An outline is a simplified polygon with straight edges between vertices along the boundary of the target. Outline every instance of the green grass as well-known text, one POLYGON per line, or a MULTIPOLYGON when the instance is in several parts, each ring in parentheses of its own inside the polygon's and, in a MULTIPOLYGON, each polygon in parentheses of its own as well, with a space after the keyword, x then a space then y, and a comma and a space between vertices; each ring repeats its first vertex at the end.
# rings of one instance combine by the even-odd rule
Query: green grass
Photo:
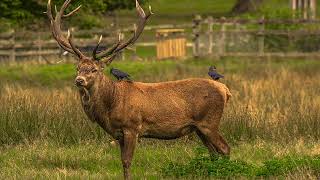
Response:
MULTIPOLYGON (((0 178, 2 179, 8 176, 27 177, 40 177, 42 176, 52 178, 66 174, 69 177, 75 177, 82 178, 89 177, 118 178, 122 177, 122 167, 120 158, 119 148, 111 146, 106 142, 85 142, 68 146, 39 141, 31 144, 12 147, 9 147, 0 151, 0 165, 0 178)), ((151 145, 147 143, 140 144, 135 154, 135 160, 133 163, 134 168, 132 173, 137 177, 157 177, 161 176, 161 168, 168 160, 177 160, 181 158, 188 160, 188 153, 192 153, 192 148, 182 151, 177 156, 176 152, 180 149, 180 143, 165 143, 161 144, 157 147, 151 145), (159 163, 154 164, 155 160, 159 163), (162 156, 165 152, 166 156, 162 156)))
MULTIPOLYGON (((196 1, 188 0, 179 0, 175 1, 167 0, 151 0, 145 4, 147 5, 151 5, 154 13, 155 13, 152 18, 148 23, 153 25, 162 24, 167 24, 188 23, 192 23, 192 19, 195 14, 212 15, 216 17, 228 15, 232 8, 234 4, 235 0, 213 0, 215 1, 207 0, 200 0, 196 1)), ((133 11, 121 11, 119 14, 120 19, 120 24, 127 24, 128 21, 133 22, 135 17, 133 11)))
POLYGON ((204 149, 200 148, 193 159, 190 160, 187 164, 177 163, 170 163, 162 169, 165 175, 171 177, 205 177, 209 176, 221 178, 230 177, 268 177, 283 176, 291 172, 297 171, 299 169, 303 168, 307 168, 312 171, 316 174, 320 172, 320 156, 309 156, 293 155, 275 158, 275 157, 266 160, 259 166, 246 162, 246 160, 238 159, 233 159, 229 157, 209 156, 204 149))
MULTIPOLYGON (((300 154, 289 152, 279 157, 276 152, 278 147, 288 150, 295 151, 297 142, 293 142, 286 146, 265 142, 264 147, 256 147, 260 142, 252 142, 233 146, 233 152, 230 158, 216 157, 210 157, 206 151, 199 142, 187 141, 144 141, 139 143, 135 154, 132 166, 132 171, 134 179, 139 179, 144 178, 149 179, 186 177, 200 179, 210 176, 223 178, 228 177, 292 177, 294 172, 298 173, 296 178, 317 177, 320 170, 319 161, 319 156, 313 155, 310 151, 319 147, 315 142, 308 145, 310 149, 304 148, 300 149, 300 154), (261 153, 269 148, 271 151, 265 154, 261 153), (250 154, 252 158, 248 158, 242 154, 250 154)), ((14 177, 20 179, 26 177, 30 178, 53 179, 60 178, 77 179, 98 178, 117 179, 122 178, 122 165, 121 165, 119 148, 115 147, 104 141, 101 142, 93 141, 82 142, 75 145, 62 145, 44 141, 36 141, 31 143, 14 146, 8 146, 0 149, 0 178, 3 179, 14 177)))
MULTIPOLYGON (((233 16, 230 13, 232 8, 235 4, 236 0, 200 0, 196 1, 190 0, 178 0, 174 1, 170 0, 150 0, 145 5, 151 5, 155 14, 149 24, 167 24, 174 23, 172 24, 183 23, 192 23, 192 18, 195 14, 199 14, 205 16, 210 15, 217 18, 224 16, 227 17, 233 16)), ((273 18, 277 18, 282 12, 286 12, 290 11, 290 5, 289 0, 266 0, 262 5, 259 11, 242 15, 240 16, 249 16, 255 18, 261 18, 263 15, 267 17, 274 16, 273 18)), ((120 19, 120 24, 127 24, 128 21, 133 22, 135 17, 133 11, 121 11, 119 15, 120 19)), ((318 3, 318 10, 320 6, 318 3)))
POLYGON ((215 14, 219 15, 224 14, 227 12, 231 11, 232 8, 236 1, 237 0, 216 0, 212 1, 208 0, 200 0, 196 1, 190 0, 177 1, 163 0, 150 0, 149 4, 153 7, 155 12, 161 16, 166 16, 170 15, 177 16, 189 16, 193 14, 215 14))
MULTIPOLYGON (((136 81, 155 82, 175 79, 177 77, 171 76, 173 72, 179 74, 180 78, 193 77, 206 77, 208 67, 213 64, 219 67, 220 71, 228 76, 234 73, 241 73, 246 76, 250 76, 257 73, 262 75, 267 70, 278 70, 282 68, 289 68, 298 72, 302 72, 308 76, 312 76, 312 72, 316 72, 320 65, 320 61, 316 60, 291 59, 267 60, 234 58, 228 58, 220 60, 209 59, 187 60, 182 61, 178 60, 174 61, 170 60, 152 61, 133 61, 129 60, 125 61, 114 61, 111 66, 105 69, 105 73, 109 76, 109 69, 113 67, 121 69, 129 73, 136 81), (244 71, 250 69, 251 70, 246 72, 244 71), (265 71, 261 71, 262 68, 265 71)), ((70 85, 75 77, 75 65, 73 64, 32 65, 28 64, 23 64, 11 66, 7 66, 6 64, 0 64, 0 79, 2 84, 9 83, 14 83, 38 86, 57 86, 62 87, 66 85, 70 85)), ((144 49, 140 51, 137 52, 144 55, 149 53, 148 49, 144 49)))
MULTIPOLYGON (((182 178, 190 178, 205 179, 209 176, 219 178, 234 178, 238 177, 255 178, 287 178, 296 179, 317 178, 319 174, 320 101, 319 97, 320 61, 308 59, 275 59, 271 60, 259 59, 233 59, 229 58, 218 60, 204 59, 177 61, 115 61, 112 66, 130 73, 135 81, 150 82, 156 82, 194 77, 200 77, 207 78, 208 65, 214 64, 225 77, 222 81, 229 87, 233 95, 227 106, 221 122, 220 132, 226 138, 232 149, 230 159, 220 158, 213 159, 208 156, 208 152, 204 149, 195 134, 178 140, 170 141, 150 140, 142 139, 137 148, 132 168, 135 179, 182 178)), ((0 64, 0 102, 4 102, 0 107, 0 179, 14 178, 21 179, 26 177, 35 178, 55 179, 59 178, 78 179, 96 178, 118 179, 122 177, 122 171, 119 154, 119 149, 110 145, 111 138, 96 124, 91 123, 82 110, 77 91, 73 84, 73 80, 75 76, 75 64, 39 65, 29 64, 9 65, 0 64)), ((108 68, 104 71, 108 74, 108 68)))

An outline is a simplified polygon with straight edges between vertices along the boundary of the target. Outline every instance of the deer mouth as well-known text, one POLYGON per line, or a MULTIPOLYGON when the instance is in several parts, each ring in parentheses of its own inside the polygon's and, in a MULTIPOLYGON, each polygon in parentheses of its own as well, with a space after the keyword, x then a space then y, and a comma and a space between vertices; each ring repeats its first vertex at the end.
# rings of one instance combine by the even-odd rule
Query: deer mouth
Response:
POLYGON ((79 88, 81 88, 86 87, 87 83, 85 79, 81 77, 77 77, 75 80, 75 85, 79 88))

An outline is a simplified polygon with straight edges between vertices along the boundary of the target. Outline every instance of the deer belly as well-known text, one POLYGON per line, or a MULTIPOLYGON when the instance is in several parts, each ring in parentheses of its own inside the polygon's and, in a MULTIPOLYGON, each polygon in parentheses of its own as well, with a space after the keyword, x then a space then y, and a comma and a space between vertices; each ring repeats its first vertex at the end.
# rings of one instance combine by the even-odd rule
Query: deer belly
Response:
POLYGON ((182 123, 169 121, 168 122, 156 123, 145 125, 143 128, 144 130, 142 135, 140 136, 147 138, 169 139, 175 139, 186 135, 191 133, 195 130, 195 126, 194 125, 191 121, 185 122, 180 122, 182 123))

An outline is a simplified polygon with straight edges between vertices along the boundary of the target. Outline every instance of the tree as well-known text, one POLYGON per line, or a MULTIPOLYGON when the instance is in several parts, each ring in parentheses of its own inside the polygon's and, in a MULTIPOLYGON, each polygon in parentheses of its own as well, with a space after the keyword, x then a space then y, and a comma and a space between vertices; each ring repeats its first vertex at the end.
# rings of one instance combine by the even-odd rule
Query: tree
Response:
MULTIPOLYGON (((47 18, 43 12, 47 10, 46 9, 47 0, 0 0, 0 22, 8 22, 12 25, 21 26, 25 26, 31 24, 38 24, 47 18)), ((107 14, 106 12, 114 11, 122 9, 131 9, 135 7, 135 1, 133 0, 76 0, 78 1, 73 0, 71 7, 67 11, 73 9, 82 3, 82 9, 79 13, 79 17, 81 17, 82 21, 75 21, 79 24, 84 23, 88 27, 97 25, 95 24, 102 19, 97 17, 107 14)), ((58 7, 62 5, 65 0, 52 0, 52 3, 58 6, 58 7)), ((140 4, 144 4, 145 0, 139 0, 140 4)))
POLYGON ((232 13, 237 14, 239 14, 247 12, 256 11, 261 4, 262 4, 263 0, 237 0, 236 4, 235 5, 232 10, 232 13))
POLYGON ((13 22, 17 22, 20 20, 30 19, 34 18, 35 14, 36 15, 40 13, 36 11, 34 11, 42 8, 36 1, 32 0, 25 1, 23 0, 1 0, 0 3, 0 17, 2 18, 11 20, 13 22))

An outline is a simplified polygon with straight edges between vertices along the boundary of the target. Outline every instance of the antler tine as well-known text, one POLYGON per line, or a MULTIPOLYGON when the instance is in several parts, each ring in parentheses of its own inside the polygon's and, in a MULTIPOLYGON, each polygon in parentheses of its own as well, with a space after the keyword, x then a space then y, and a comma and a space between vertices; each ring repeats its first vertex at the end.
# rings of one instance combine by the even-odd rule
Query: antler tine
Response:
MULTIPOLYGON (((70 48, 66 46, 62 43, 59 42, 59 38, 53 30, 52 32, 52 34, 54 38, 58 43, 59 46, 66 51, 71 52, 69 53, 73 53, 73 50, 70 48)), ((53 22, 51 22, 51 28, 53 29, 53 22)))
POLYGON ((81 58, 83 57, 83 55, 78 48, 77 49, 73 42, 72 37, 72 33, 71 35, 70 30, 68 30, 68 34, 67 38, 69 42, 69 44, 70 44, 73 51, 81 58))
POLYGON ((48 17, 51 22, 54 21, 53 15, 52 15, 51 0, 48 0, 47 8, 47 12, 46 13, 48 17))
MULTIPOLYGON (((149 6, 149 12, 150 13, 146 14, 143 9, 140 5, 138 1, 139 0, 136 0, 136 9, 139 17, 138 24, 137 28, 135 27, 133 36, 125 42, 118 45, 116 47, 112 52, 111 49, 104 51, 97 55, 97 58, 100 59, 104 58, 104 57, 112 55, 110 56, 112 57, 107 57, 106 60, 106 62, 110 62, 111 63, 115 56, 114 54, 118 54, 119 53, 128 46, 134 43, 140 36, 144 29, 146 23, 148 19, 153 13, 151 10, 151 6, 149 6)), ((105 60, 103 60, 104 61, 105 63, 105 60)))
POLYGON ((56 24, 60 25, 61 23, 61 19, 63 16, 64 11, 66 10, 69 5, 71 1, 72 0, 66 0, 63 4, 60 9, 60 12, 59 10, 57 14, 56 15, 56 19, 55 17, 56 24))
POLYGON ((57 31, 57 29, 55 23, 55 19, 53 17, 52 13, 51 0, 48 0, 47 8, 47 12, 46 13, 50 21, 50 26, 52 30, 52 34, 54 38, 55 38, 58 43, 60 47, 69 52, 72 53, 72 49, 68 47, 66 43, 63 40, 62 43, 59 39, 59 37, 56 31, 57 31))
POLYGON ((96 47, 95 46, 92 56, 93 54, 93 59, 97 60, 96 54, 97 56, 97 51, 99 47, 102 40, 102 35, 101 35, 97 44, 96 47))
POLYGON ((55 4, 54 8, 55 10, 55 14, 58 14, 57 6, 55 4))
POLYGON ((108 58, 104 59, 102 59, 113 54, 116 49, 118 48, 121 43, 121 35, 119 34, 118 38, 118 42, 111 47, 109 48, 105 51, 101 52, 100 56, 102 57, 100 58, 96 56, 95 60, 101 60, 101 58, 103 62, 108 61, 108 58))
POLYGON ((52 14, 51 0, 48 0, 47 9, 47 15, 50 21, 51 25, 52 33, 54 37, 58 43, 60 47, 72 54, 76 55, 80 58, 82 58, 86 57, 74 44, 71 37, 70 32, 68 32, 68 36, 66 39, 63 35, 63 33, 61 29, 61 18, 64 17, 68 17, 75 13, 76 12, 82 7, 80 6, 78 7, 69 13, 65 15, 64 12, 70 4, 71 0, 66 0, 61 7, 59 12, 56 9, 56 14, 55 19, 52 14))
POLYGON ((134 43, 140 36, 144 29, 146 22, 151 15, 153 14, 151 10, 151 6, 149 6, 149 13, 146 15, 143 9, 140 5, 138 1, 139 0, 136 0, 136 7, 139 17, 138 26, 134 25, 134 33, 133 37, 128 40, 124 43, 119 46, 115 51, 116 54, 125 48, 129 45, 134 43))
POLYGON ((65 18, 69 17, 70 16, 71 16, 78 11, 79 11, 82 6, 83 5, 79 5, 78 7, 69 13, 62 16, 65 18))
MULTIPOLYGON (((53 17, 52 13, 51 0, 48 0, 47 9, 47 14, 50 20, 51 25, 52 33, 54 37, 60 46, 60 47, 69 52, 72 53, 72 49, 68 47, 67 43, 63 42, 65 41, 60 41, 59 33, 61 33, 61 32, 60 28, 56 26, 56 22, 54 18, 53 17)), ((56 7, 55 5, 55 10, 57 14, 57 12, 56 7)))

